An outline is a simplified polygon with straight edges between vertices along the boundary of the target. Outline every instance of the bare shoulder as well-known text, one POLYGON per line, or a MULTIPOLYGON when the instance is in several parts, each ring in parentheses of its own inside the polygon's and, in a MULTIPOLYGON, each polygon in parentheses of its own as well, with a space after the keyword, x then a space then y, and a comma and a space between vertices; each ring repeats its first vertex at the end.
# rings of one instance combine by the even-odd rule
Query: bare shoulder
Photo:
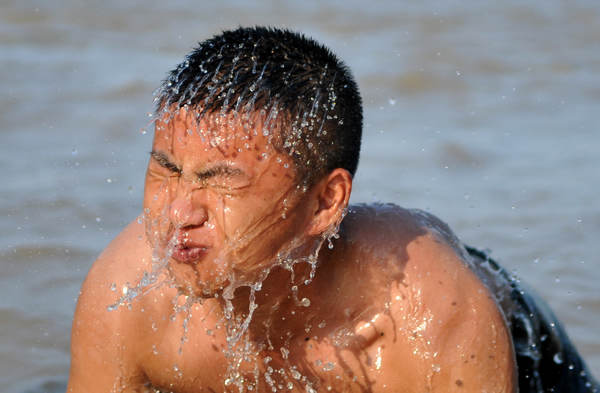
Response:
POLYGON ((450 246, 457 251, 460 246, 458 240, 447 224, 432 214, 418 209, 407 209, 391 203, 363 204, 353 205, 348 209, 348 213, 343 222, 345 228, 351 242, 358 238, 367 240, 381 246, 386 246, 380 243, 394 240, 409 243, 414 240, 425 235, 435 235, 437 240, 450 246))
MULTIPOLYGON (((109 305, 115 303, 124 286, 133 284, 139 280, 142 274, 150 269, 151 263, 151 254, 150 249, 146 242, 144 232, 144 225, 135 219, 110 243, 93 264, 81 288, 76 317, 84 313, 92 311, 89 307, 83 307, 89 303, 109 305)), ((95 309, 103 315, 107 307, 102 307, 103 311, 95 309)))
POLYGON ((220 340, 225 340, 220 330, 210 334, 205 332, 213 329, 220 317, 214 309, 214 301, 185 305, 186 298, 159 278, 163 284, 150 291, 146 290, 122 305, 118 305, 119 301, 127 291, 136 290, 144 275, 152 270, 151 249, 145 238, 144 225, 135 220, 124 229, 107 247, 94 263, 82 286, 74 318, 71 339, 71 367, 67 392, 103 393, 116 391, 126 393, 145 391, 147 386, 170 386, 174 378, 178 380, 181 386, 173 391, 186 391, 184 386, 195 386, 189 379, 176 377, 174 370, 178 368, 191 378, 200 377, 204 386, 213 381, 221 381, 222 366, 215 362, 215 354, 221 354, 220 340))
POLYGON ((109 311, 108 307, 118 299, 117 288, 121 288, 128 282, 134 283, 145 267, 144 262, 147 253, 143 233, 143 225, 134 221, 125 228, 109 245, 94 263, 82 286, 74 317, 71 336, 71 367, 68 392, 94 391, 103 392, 120 389, 133 379, 141 377, 135 367, 135 361, 132 357, 135 351, 126 347, 136 341, 127 339, 135 322, 136 313, 126 312, 120 309, 109 311))
POLYGON ((385 360, 393 364, 404 364, 412 366, 396 370, 392 379, 385 378, 389 384, 408 388, 424 381, 431 391, 459 392, 512 392, 516 390, 514 357, 511 338, 503 317, 490 292, 470 269, 461 245, 447 225, 433 215, 421 211, 404 209, 393 205, 359 206, 354 216, 354 239, 361 239, 358 233, 363 231, 368 240, 367 246, 402 270, 401 274, 389 275, 389 320, 381 318, 379 330, 386 333, 386 344, 392 348, 385 360))
POLYGON ((430 358, 422 363, 426 368, 431 360, 431 370, 424 372, 431 377, 432 391, 469 391, 510 392, 515 391, 515 361, 511 337, 503 316, 491 293, 469 268, 454 237, 447 237, 446 229, 440 232, 434 227, 408 246, 409 261, 405 270, 404 283, 393 290, 392 296, 399 299, 394 310, 396 315, 401 315, 408 322, 407 339, 415 332, 426 339, 421 344, 431 347, 430 358), (407 316, 404 311, 408 308, 415 312, 407 316))

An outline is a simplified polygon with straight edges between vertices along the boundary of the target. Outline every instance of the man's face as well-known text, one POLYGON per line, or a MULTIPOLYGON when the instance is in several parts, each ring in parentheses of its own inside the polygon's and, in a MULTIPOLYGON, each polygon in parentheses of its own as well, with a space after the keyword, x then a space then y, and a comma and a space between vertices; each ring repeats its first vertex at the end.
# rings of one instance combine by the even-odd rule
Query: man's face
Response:
POLYGON ((289 156, 277 152, 264 134, 260 122, 251 127, 245 127, 229 117, 221 118, 217 115, 205 120, 195 120, 194 113, 180 110, 157 121, 152 151, 145 182, 144 207, 148 239, 156 254, 168 259, 169 271, 179 286, 199 296, 212 296, 220 291, 232 280, 251 283, 257 280, 261 271, 273 264, 278 253, 284 255, 302 232, 308 216, 302 206, 306 195, 299 189, 292 161, 289 156))

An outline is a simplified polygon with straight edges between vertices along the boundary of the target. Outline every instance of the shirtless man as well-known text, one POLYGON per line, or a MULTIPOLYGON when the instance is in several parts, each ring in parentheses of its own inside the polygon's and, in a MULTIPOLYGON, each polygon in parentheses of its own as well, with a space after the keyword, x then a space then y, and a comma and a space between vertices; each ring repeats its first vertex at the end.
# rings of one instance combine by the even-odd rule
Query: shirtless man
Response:
MULTIPOLYGON (((362 113, 359 92, 347 68, 324 47, 296 33, 259 27, 225 32, 202 43, 169 76, 158 93, 154 140, 146 177, 143 212, 106 249, 92 267, 82 287, 72 330, 72 362, 68 392, 330 392, 515 392, 536 378, 538 363, 523 375, 516 376, 520 350, 511 327, 521 314, 510 298, 514 291, 498 266, 476 250, 463 248, 445 224, 423 212, 385 205, 347 207, 360 148, 362 113)), ((578 362, 576 372, 586 371, 578 362)))

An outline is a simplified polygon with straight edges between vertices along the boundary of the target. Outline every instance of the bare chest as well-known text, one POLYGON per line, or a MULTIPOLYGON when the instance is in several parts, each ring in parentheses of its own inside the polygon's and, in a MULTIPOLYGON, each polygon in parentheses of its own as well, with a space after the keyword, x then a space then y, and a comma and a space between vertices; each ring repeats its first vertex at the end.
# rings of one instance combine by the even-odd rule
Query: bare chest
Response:
POLYGON ((180 393, 257 391, 262 392, 366 392, 389 391, 397 374, 391 341, 383 330, 363 329, 359 331, 344 326, 320 331, 316 330, 309 335, 292 338, 284 345, 256 350, 252 348, 253 343, 242 338, 234 345, 228 344, 224 324, 205 318, 199 313, 186 319, 182 316, 162 320, 150 326, 149 340, 145 340, 148 347, 142 357, 143 371, 147 378, 149 391, 172 392, 180 393))
MULTIPOLYGON (((153 392, 195 393, 206 392, 223 392, 223 378, 226 373, 227 361, 224 355, 226 348, 226 337, 223 326, 216 315, 202 305, 194 305, 187 307, 169 301, 146 306, 146 311, 140 314, 138 329, 139 336, 138 355, 138 363, 145 378, 146 391, 153 392)), ((151 302, 155 299, 147 299, 151 302)))

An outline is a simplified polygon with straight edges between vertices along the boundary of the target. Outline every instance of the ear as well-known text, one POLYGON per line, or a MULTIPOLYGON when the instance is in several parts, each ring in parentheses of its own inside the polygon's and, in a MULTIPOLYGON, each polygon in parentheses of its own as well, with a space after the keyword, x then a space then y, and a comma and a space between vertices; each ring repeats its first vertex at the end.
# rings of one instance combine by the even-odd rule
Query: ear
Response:
POLYGON ((339 224, 345 209, 348 205, 352 187, 352 178, 350 174, 347 170, 340 168, 336 168, 315 185, 313 189, 315 203, 313 206, 314 211, 307 233, 313 236, 318 236, 322 234, 333 226, 339 224))

